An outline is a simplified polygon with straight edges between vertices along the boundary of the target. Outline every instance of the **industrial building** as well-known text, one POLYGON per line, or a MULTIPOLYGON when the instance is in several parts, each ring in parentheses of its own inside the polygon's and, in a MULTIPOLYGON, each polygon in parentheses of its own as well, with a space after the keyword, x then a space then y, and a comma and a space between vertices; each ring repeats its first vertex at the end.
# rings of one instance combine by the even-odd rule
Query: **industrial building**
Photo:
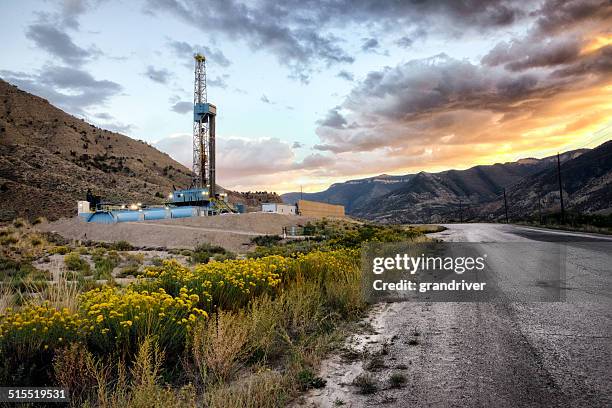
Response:
POLYGON ((262 204, 262 212, 267 213, 271 213, 295 215, 297 214, 305 216, 316 217, 345 217, 345 211, 344 206, 305 200, 299 200, 296 205, 285 204, 281 203, 266 203, 262 204))
POLYGON ((314 217, 345 217, 345 211, 344 206, 318 202, 305 200, 299 200, 297 203, 297 211, 299 215, 314 217))
POLYGON ((297 210, 296 205, 292 205, 279 203, 262 203, 262 212, 267 213, 287 214, 292 215, 297 215, 297 210))

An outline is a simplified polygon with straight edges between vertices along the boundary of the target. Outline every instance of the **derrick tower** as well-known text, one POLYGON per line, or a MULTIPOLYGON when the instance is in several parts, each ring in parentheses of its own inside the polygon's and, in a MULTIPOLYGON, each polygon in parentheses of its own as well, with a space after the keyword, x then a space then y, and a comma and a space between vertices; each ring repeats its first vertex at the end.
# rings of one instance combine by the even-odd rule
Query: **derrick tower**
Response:
POLYGON ((215 197, 215 128, 216 106, 207 102, 206 67, 206 59, 204 55, 198 53, 194 55, 195 65, 194 100, 193 147, 193 166, 194 178, 192 183, 194 188, 208 189, 208 195, 211 199, 215 197))

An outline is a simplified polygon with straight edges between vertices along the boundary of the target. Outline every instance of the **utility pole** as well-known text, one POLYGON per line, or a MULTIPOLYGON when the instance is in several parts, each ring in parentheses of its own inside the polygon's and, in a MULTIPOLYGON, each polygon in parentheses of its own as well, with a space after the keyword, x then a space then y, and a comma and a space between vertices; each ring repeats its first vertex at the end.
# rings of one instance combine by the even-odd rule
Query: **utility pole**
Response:
POLYGON ((304 186, 300 185, 300 200, 303 200, 303 187, 304 186))
POLYGON ((558 164, 557 168, 559 187, 560 200, 561 210, 561 224, 565 224, 565 214, 563 197, 562 186, 561 172, 560 163, 560 155, 558 152, 557 157, 557 164, 558 164))
POLYGON ((460 217, 460 222, 463 223, 463 212, 462 203, 461 199, 459 199, 459 203, 460 217))
POLYGON ((508 223, 508 210, 506 194, 506 190, 504 187, 503 192, 504 200, 505 214, 505 218, 507 225, 508 223))

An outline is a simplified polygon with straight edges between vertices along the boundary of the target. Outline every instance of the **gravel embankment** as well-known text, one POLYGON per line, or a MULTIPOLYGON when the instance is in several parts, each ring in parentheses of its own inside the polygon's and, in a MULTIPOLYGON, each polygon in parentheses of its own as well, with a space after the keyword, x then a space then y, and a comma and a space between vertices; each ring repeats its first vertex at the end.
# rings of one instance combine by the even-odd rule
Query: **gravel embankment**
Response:
POLYGON ((246 214, 230 214, 218 216, 185 218, 179 219, 109 224, 86 223, 77 217, 60 220, 40 225, 39 228, 43 231, 55 232, 68 239, 111 242, 125 240, 138 247, 190 248, 204 242, 218 245, 235 252, 245 252, 249 249, 251 237, 268 234, 281 234, 283 226, 302 225, 315 219, 307 217, 262 213, 248 213, 246 214))

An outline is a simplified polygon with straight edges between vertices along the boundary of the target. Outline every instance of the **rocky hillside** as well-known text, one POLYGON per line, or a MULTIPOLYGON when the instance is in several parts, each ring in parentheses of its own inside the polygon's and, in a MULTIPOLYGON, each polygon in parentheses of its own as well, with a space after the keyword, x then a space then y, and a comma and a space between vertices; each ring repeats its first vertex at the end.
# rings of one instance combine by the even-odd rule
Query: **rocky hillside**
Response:
MULTIPOLYGON (((522 211, 532 210, 537 204, 531 192, 537 189, 548 199, 546 208, 552 208, 555 204, 556 156, 539 159, 530 158, 508 163, 472 167, 466 170, 451 170, 438 173, 421 172, 413 175, 395 176, 382 176, 334 184, 324 192, 304 194, 304 198, 344 205, 350 215, 387 223, 441 222, 453 220, 495 220, 503 216, 503 189, 508 188, 508 199, 517 205, 513 209, 518 214, 522 211)), ((610 205, 610 200, 605 200, 609 185, 610 172, 608 167, 593 158, 607 155, 600 152, 607 148, 603 145, 595 150, 581 149, 561 154, 564 172, 571 168, 572 177, 567 179, 568 207, 583 211, 594 211, 610 205)), ((293 201, 300 193, 289 193, 282 196, 287 203, 293 201)))
POLYGON ((144 142, 135 140, 123 135, 102 129, 76 118, 53 106, 46 100, 20 90, 7 82, 0 80, 0 221, 20 216, 31 218, 42 216, 52 219, 76 214, 76 200, 84 199, 87 189, 109 201, 161 203, 173 186, 180 188, 189 186, 191 178, 190 170, 144 142))
MULTIPOLYGON (((561 173, 565 209, 584 214, 593 214, 597 213, 608 214, 612 211, 612 141, 609 141, 570 160, 562 160, 561 173)), ((545 212, 560 210, 558 175, 555 161, 553 165, 534 175, 524 179, 507 190, 509 217, 513 219, 519 219, 530 216, 535 217, 540 210, 537 199, 541 199, 541 209, 545 212)), ((505 214, 502 200, 498 200, 486 205, 479 211, 491 214, 491 218, 501 218, 505 214)))

